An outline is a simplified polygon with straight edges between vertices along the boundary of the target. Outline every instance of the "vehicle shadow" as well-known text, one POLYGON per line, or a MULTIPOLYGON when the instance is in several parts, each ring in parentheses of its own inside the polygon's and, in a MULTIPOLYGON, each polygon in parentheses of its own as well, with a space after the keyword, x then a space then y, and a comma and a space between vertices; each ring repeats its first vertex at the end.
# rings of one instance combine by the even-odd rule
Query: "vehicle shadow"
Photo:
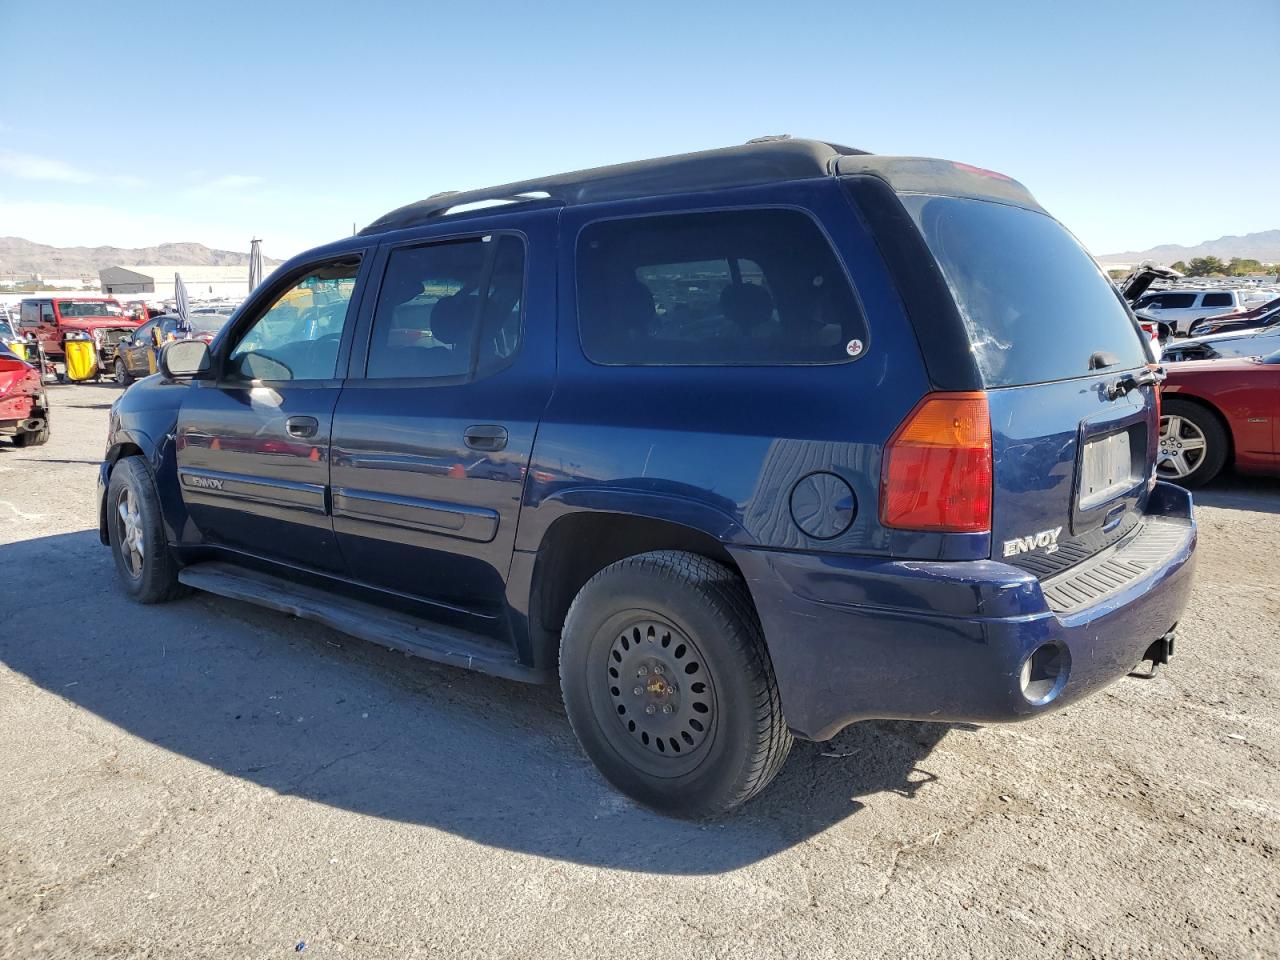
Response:
POLYGON ((827 744, 798 743, 775 784, 736 814, 706 825, 666 819, 629 803, 600 778, 578 748, 554 687, 532 687, 409 658, 311 624, 203 593, 164 605, 142 607, 127 601, 116 584, 111 559, 92 530, 13 543, 0 547, 0 581, 17 584, 37 568, 59 582, 83 584, 82 594, 69 602, 93 618, 51 616, 46 604, 15 604, 8 594, 7 630, 0 631, 0 660, 39 686, 137 737, 268 789, 376 817, 425 825, 488 845, 609 868, 673 874, 713 874, 747 865, 790 847, 863 809, 861 798, 887 791, 910 797, 937 778, 920 765, 951 727, 941 724, 882 722, 857 724, 827 744))
POLYGON ((1260 477, 1237 474, 1226 474, 1214 480, 1207 486, 1193 491, 1193 501, 1198 506, 1243 510, 1275 514, 1280 514, 1280 478, 1260 477))

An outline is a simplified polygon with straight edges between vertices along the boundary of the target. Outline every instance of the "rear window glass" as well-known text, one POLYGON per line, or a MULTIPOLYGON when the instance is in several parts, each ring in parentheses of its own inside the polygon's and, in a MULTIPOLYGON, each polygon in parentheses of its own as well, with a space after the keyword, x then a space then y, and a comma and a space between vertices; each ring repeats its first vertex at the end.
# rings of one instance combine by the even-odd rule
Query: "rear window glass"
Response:
POLYGON ((609 364, 710 365, 778 365, 844 361, 861 352, 866 335, 865 321, 845 273, 825 236, 808 216, 795 210, 757 209, 684 214, 601 221, 586 226, 580 236, 577 250, 580 333, 585 354, 595 362, 609 364))
POLYGON ((1202 305, 1206 307, 1226 307, 1232 305, 1232 299, 1229 293, 1210 293, 1204 295, 1202 305))
POLYGON ((909 195, 901 197, 939 264, 956 299, 984 382, 991 387, 1036 383, 1090 375, 1092 357, 1111 371, 1144 365, 1148 360, 1137 330, 1116 291, 1091 258, 1061 225, 1046 215, 1007 204, 959 198, 909 195))

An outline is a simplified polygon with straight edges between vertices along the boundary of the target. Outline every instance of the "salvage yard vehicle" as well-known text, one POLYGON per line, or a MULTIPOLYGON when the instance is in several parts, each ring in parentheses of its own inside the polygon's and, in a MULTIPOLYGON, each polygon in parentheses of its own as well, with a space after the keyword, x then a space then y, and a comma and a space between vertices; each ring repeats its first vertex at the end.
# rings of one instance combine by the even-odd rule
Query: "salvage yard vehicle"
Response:
POLYGON ((1168 324, 1174 336, 1186 336, 1195 322, 1205 317, 1244 312, 1244 296, 1240 290, 1227 290, 1216 288, 1199 290, 1178 288, 1145 294, 1134 305, 1134 309, 1140 318, 1168 324))
POLYGON ((1209 482, 1228 464, 1243 473, 1280 475, 1280 348, 1266 356, 1169 364, 1163 391, 1163 415, 1161 423, 1159 476, 1188 487, 1197 487, 1209 482))
POLYGON ((59 360, 64 357, 64 343, 69 332, 84 332, 93 338, 98 354, 98 366, 102 371, 112 370, 117 343, 137 328, 139 322, 126 314, 114 298, 78 295, 25 298, 21 303, 20 326, 23 333, 33 333, 40 342, 46 355, 59 360))
POLYGON ((161 375, 137 383, 114 402, 99 486, 98 521, 127 595, 148 604, 192 587, 266 606, 427 658, 526 681, 559 680, 573 731, 604 776, 634 799, 672 815, 713 816, 750 799, 775 777, 795 736, 822 741, 861 718, 991 722, 1033 718, 1093 693, 1145 659, 1166 663, 1191 586, 1196 530, 1188 493, 1156 478, 1158 378, 1124 300, 1074 238, 1009 176, 945 160, 880 156, 817 141, 770 138, 740 146, 438 196, 390 212, 354 236, 293 258, 257 289, 212 344, 179 340, 161 351, 161 375))
MULTIPOLYGON (((180 332, 181 317, 170 314, 164 314, 146 322, 119 343, 113 371, 116 382, 125 386, 135 379, 157 373, 159 349, 166 343, 188 335, 180 332)), ((192 312, 189 318, 190 336, 210 343, 229 318, 228 312, 192 312)))
POLYGON ((42 446, 50 438, 49 407, 39 369, 20 358, 0 339, 0 435, 8 436, 16 447, 42 446))

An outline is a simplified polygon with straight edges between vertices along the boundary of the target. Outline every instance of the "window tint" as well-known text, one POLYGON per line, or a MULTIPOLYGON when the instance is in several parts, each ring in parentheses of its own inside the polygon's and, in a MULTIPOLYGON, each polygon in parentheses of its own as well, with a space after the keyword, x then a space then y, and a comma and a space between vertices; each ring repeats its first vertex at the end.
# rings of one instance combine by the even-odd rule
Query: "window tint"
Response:
POLYGON ((984 382, 991 387, 1036 383, 1091 374, 1090 357, 1101 352, 1115 356, 1114 371, 1145 365, 1148 357, 1139 335, 1114 287, 1070 234, 1050 216, 1007 204, 949 197, 910 195, 901 198, 922 232, 958 303, 984 382))
POLYGON ((249 328, 228 358, 227 375, 232 379, 273 381, 311 379, 329 379, 335 376, 339 344, 346 323, 359 265, 359 257, 330 262, 312 270, 281 296, 249 328))
POLYGON ((20 314, 20 324, 33 326, 38 324, 39 320, 39 313, 37 303, 21 303, 20 314))
POLYGON ((1230 307, 1232 304, 1232 299, 1230 293, 1207 293, 1203 295, 1202 306, 1207 307, 1230 307))
POLYGON ((505 235, 392 250, 375 311, 367 374, 370 379, 484 377, 506 366, 517 353, 521 332, 521 315, 524 284, 524 245, 517 236, 505 235))
POLYGON ((1155 301, 1155 305, 1163 309, 1184 309, 1194 306, 1196 295, 1188 293, 1166 293, 1158 296, 1155 301))
POLYGON ((42 303, 40 306, 41 320, 46 323, 54 323, 56 319, 53 308, 52 303, 42 303))
POLYGON ((847 277, 824 235, 807 215, 794 210, 741 210, 602 221, 588 225, 581 233, 577 250, 580 336, 585 354, 595 362, 617 364, 784 364, 834 362, 848 359, 847 343, 867 337, 865 323, 847 277))

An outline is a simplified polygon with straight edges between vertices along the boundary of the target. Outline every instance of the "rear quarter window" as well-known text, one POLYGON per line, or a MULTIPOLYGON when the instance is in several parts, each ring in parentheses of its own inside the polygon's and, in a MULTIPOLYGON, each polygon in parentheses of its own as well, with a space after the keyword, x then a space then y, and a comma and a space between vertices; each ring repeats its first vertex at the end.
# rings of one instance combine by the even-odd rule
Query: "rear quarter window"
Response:
POLYGON ((1232 296, 1228 293, 1210 293, 1204 295, 1202 303, 1203 307, 1228 307, 1232 306, 1232 296))
POLYGON ((938 263, 957 302, 982 378, 988 387, 1020 385, 1087 376, 1102 368, 1120 370, 1144 365, 1148 359, 1139 333, 1117 292, 1086 251, 1062 225, 1043 213, 997 202, 926 195, 906 195, 901 198, 938 263))
POLYGON ((579 325, 583 350, 590 360, 604 364, 673 365, 779 365, 841 362, 862 353, 867 333, 863 313, 842 265, 823 232, 806 213, 787 209, 747 209, 603 220, 588 224, 579 235, 577 253, 579 325))

